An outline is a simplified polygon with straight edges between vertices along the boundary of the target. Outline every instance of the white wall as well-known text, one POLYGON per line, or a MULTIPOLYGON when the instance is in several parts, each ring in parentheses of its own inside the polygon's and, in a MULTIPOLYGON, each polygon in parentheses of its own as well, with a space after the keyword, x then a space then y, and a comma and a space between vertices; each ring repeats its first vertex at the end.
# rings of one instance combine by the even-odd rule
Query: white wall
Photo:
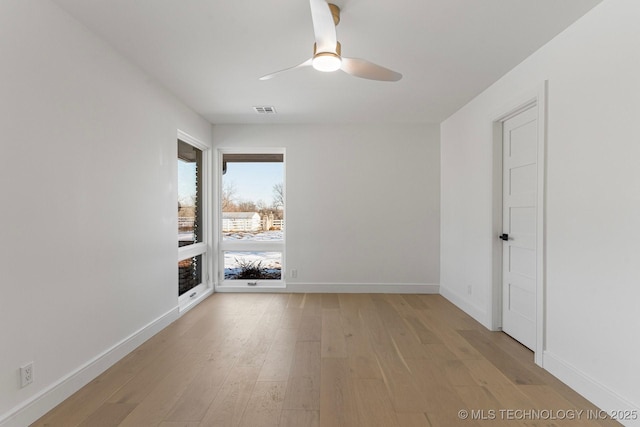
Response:
POLYGON ((438 125, 347 125, 333 126, 311 125, 214 125, 213 144, 220 148, 247 147, 284 147, 286 151, 287 240, 286 244, 287 270, 298 269, 298 278, 287 278, 288 290, 321 290, 326 289, 351 291, 355 289, 384 290, 404 289, 418 291, 436 290, 439 279, 439 131, 438 125))
POLYGON ((640 352, 638 303, 640 299, 640 175, 638 165, 640 153, 640 3, 636 0, 606 0, 588 14, 444 122, 441 127, 442 177, 442 218, 441 287, 444 292, 484 323, 488 323, 490 307, 492 228, 492 121, 526 91, 539 86, 545 79, 549 79, 548 110, 547 185, 547 302, 545 367, 606 409, 621 409, 624 404, 637 409, 640 404, 640 371, 637 358, 640 352), (473 287, 472 296, 465 293, 468 285, 473 287))
MULTIPOLYGON (((159 87, 56 6, 46 0, 3 0, 0 4, 0 192, 2 196, 0 218, 0 424, 25 426, 32 415, 47 409, 51 399, 36 399, 70 374, 132 334, 168 313, 174 313, 177 305, 176 140, 178 128, 209 144, 212 138, 210 125, 159 87), (19 389, 18 366, 34 361, 35 383, 23 389, 19 389), (26 409, 10 421, 5 418, 21 408, 26 409)), ((75 386, 67 381, 62 388, 66 390, 75 386)))

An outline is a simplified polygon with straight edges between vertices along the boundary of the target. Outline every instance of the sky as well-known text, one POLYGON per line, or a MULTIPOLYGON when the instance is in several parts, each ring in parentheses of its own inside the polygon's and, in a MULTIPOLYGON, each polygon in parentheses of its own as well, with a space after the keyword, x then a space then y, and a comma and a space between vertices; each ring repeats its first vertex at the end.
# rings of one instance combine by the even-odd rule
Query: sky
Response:
POLYGON ((250 201, 257 202, 262 199, 269 206, 273 200, 273 186, 284 181, 282 162, 267 162, 243 163, 229 162, 227 165, 227 171, 223 178, 223 186, 228 183, 232 183, 235 189, 236 201, 250 201))
POLYGON ((196 193, 195 182, 196 162, 186 162, 178 159, 178 200, 182 202, 186 201, 195 200, 195 194, 196 193))
MULTIPOLYGON (((243 163, 229 162, 227 165, 227 171, 223 178, 223 184, 232 183, 235 189, 235 196, 237 201, 250 201, 257 202, 262 199, 269 206, 273 200, 273 185, 283 182, 283 163, 273 162, 257 163, 243 163)), ((182 201, 195 200, 195 163, 178 160, 178 200, 182 201)))

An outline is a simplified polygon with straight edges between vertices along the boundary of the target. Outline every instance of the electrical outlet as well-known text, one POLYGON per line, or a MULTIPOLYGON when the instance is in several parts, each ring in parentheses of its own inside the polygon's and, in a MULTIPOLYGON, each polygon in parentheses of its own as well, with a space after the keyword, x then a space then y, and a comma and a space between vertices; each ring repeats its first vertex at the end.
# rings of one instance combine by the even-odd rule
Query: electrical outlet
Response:
POLYGON ((33 382, 33 362, 31 362, 21 367, 20 368, 21 383, 21 387, 25 387, 33 382))
POLYGON ((292 269, 291 272, 291 278, 297 278, 298 273, 296 269, 292 269))

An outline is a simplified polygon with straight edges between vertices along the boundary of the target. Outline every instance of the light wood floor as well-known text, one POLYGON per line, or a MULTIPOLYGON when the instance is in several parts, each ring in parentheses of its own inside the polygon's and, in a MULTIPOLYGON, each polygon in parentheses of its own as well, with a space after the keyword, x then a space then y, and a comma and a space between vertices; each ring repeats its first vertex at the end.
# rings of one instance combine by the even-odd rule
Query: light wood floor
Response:
POLYGON ((502 333, 491 333, 439 295, 330 294, 215 294, 144 344, 32 425, 37 426, 134 426, 191 427, 220 426, 351 427, 608 426, 619 425, 612 421, 587 419, 587 410, 596 411, 594 406, 533 363, 533 353, 502 333), (562 411, 585 411, 579 419, 561 420, 562 411), (477 411, 474 418, 460 419, 459 410, 477 411), (547 412, 515 412, 535 409, 547 412))

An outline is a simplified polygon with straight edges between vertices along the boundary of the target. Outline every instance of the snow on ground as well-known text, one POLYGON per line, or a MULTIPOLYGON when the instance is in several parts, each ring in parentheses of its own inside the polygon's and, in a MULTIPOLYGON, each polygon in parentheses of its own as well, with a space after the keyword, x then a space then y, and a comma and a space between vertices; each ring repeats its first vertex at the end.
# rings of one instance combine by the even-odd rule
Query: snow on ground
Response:
MULTIPOLYGON (((240 264, 244 264, 251 263, 255 265, 260 262, 260 267, 265 269, 265 273, 272 275, 273 274, 280 275, 282 268, 282 253, 278 252, 273 252, 225 251, 224 256, 224 261, 225 279, 234 279, 236 275, 242 271, 240 264)), ((282 230, 275 230, 271 231, 264 231, 255 233, 249 232, 225 232, 223 236, 223 240, 262 241, 274 241, 283 239, 283 234, 282 230)))
POLYGON ((270 230, 272 231, 248 232, 243 231, 231 232, 223 232, 223 240, 233 240, 256 241, 262 241, 283 240, 283 230, 270 230))

